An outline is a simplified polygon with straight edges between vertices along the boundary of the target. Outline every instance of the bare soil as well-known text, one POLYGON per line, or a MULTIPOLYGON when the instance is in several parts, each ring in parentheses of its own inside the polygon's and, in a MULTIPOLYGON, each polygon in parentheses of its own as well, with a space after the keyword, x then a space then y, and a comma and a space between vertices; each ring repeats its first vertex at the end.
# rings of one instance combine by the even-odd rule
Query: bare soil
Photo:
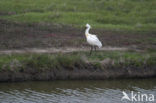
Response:
MULTIPOLYGON (((54 49, 63 48, 61 49, 67 48, 71 48, 75 49, 76 48, 81 49, 85 48, 89 46, 86 42, 86 40, 84 34, 84 29, 82 28, 75 28, 71 26, 44 23, 32 24, 21 23, 15 22, 11 22, 3 20, 0 20, 0 50, 10 50, 15 49, 19 50, 27 48, 43 48, 41 49, 48 48, 54 49)), ((156 48, 156 44, 154 39, 152 38, 156 38, 156 33, 154 32, 142 32, 118 31, 113 31, 101 29, 92 29, 90 32, 97 35, 102 42, 104 47, 119 47, 141 49, 156 48)))

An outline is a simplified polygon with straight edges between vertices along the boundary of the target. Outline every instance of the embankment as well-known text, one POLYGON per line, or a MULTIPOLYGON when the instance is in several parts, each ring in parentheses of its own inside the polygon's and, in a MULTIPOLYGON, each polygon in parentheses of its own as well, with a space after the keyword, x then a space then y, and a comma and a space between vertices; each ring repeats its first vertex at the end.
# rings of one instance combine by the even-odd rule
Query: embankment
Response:
POLYGON ((28 70, 31 68, 27 68, 29 69, 25 71, 20 71, 14 72, 16 71, 6 71, 0 72, 0 80, 1 82, 18 81, 31 81, 36 80, 34 81, 43 80, 76 80, 80 79, 82 80, 86 79, 90 80, 103 79, 109 79, 126 78, 141 78, 156 77, 156 66, 150 67, 141 68, 131 67, 119 67, 101 68, 97 68, 96 66, 90 65, 89 64, 87 65, 83 69, 77 68, 79 67, 71 68, 74 70, 69 70, 64 68, 60 70, 61 69, 54 69, 42 71, 34 70, 28 70))
POLYGON ((94 53, 90 56, 89 57, 88 52, 76 52, 64 54, 16 54, 4 55, 0 55, 0 81, 3 82, 17 81, 44 80, 69 80, 82 79, 80 80, 87 79, 107 79, 114 78, 112 79, 121 78, 139 78, 156 77, 156 60, 155 53, 153 52, 148 53, 144 52, 145 53, 140 53, 129 51, 99 51, 101 52, 94 53))

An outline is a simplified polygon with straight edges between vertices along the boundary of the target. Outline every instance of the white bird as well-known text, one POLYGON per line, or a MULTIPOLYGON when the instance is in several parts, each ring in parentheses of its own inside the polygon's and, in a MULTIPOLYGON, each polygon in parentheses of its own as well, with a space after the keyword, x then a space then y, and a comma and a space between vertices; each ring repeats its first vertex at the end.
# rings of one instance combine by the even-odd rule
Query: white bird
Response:
POLYGON ((90 56, 94 47, 96 52, 96 47, 97 45, 100 49, 102 47, 102 43, 101 42, 96 35, 92 34, 89 33, 89 31, 91 27, 89 24, 86 24, 86 27, 85 34, 88 44, 91 45, 91 49, 90 54, 90 56))

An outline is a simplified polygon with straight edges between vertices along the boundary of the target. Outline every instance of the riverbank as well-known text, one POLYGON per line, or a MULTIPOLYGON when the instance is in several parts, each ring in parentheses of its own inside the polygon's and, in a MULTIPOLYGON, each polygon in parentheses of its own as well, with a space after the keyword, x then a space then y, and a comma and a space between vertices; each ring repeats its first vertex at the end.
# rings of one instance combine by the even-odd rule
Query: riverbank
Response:
POLYGON ((65 53, 43 54, 32 54, 28 53, 22 54, 15 54, 5 55, 7 54, 0 55, 0 80, 1 82, 18 81, 23 81, 44 80, 73 80, 82 79, 80 80, 87 79, 106 79, 113 78, 111 79, 124 78, 140 78, 155 77, 156 75, 156 59, 155 52, 146 52, 126 51, 97 51, 99 52, 94 52, 90 57, 88 52, 79 52, 65 53))
POLYGON ((17 2, 17 0, 5 1, 7 0, 1 0, 0 3, 0 81, 18 81, 37 80, 80 79, 101 79, 114 78, 155 77, 156 73, 155 71, 156 63, 156 33, 155 12, 156 8, 153 6, 156 4, 155 0, 150 0, 150 2, 146 0, 134 0, 130 1, 126 0, 98 0, 94 1, 82 0, 77 1, 71 0, 62 1, 54 0, 24 0, 17 2), (89 46, 86 41, 84 28, 87 22, 92 26, 92 28, 89 33, 96 34, 104 46, 97 52, 89 56, 89 46))

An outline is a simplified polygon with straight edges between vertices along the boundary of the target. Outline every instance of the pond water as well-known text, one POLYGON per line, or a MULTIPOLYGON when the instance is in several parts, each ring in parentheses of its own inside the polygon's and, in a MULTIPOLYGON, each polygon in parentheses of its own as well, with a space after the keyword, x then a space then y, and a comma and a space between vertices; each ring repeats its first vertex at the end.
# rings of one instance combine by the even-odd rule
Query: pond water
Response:
MULTIPOLYGON (((132 91, 138 95, 145 94, 150 97, 150 94, 154 95, 154 101, 149 103, 156 103, 156 79, 124 79, 120 80, 116 79, 117 80, 84 80, 56 81, 39 81, 27 82, 7 83, 0 83, 0 103, 131 103, 131 101, 127 100, 126 99, 121 101, 121 99, 123 96, 123 90, 130 98, 132 91)), ((147 103, 145 102, 140 102, 143 103, 147 103)), ((144 100, 147 98, 143 98, 144 100)), ((137 103, 141 103, 134 101, 137 103)))

